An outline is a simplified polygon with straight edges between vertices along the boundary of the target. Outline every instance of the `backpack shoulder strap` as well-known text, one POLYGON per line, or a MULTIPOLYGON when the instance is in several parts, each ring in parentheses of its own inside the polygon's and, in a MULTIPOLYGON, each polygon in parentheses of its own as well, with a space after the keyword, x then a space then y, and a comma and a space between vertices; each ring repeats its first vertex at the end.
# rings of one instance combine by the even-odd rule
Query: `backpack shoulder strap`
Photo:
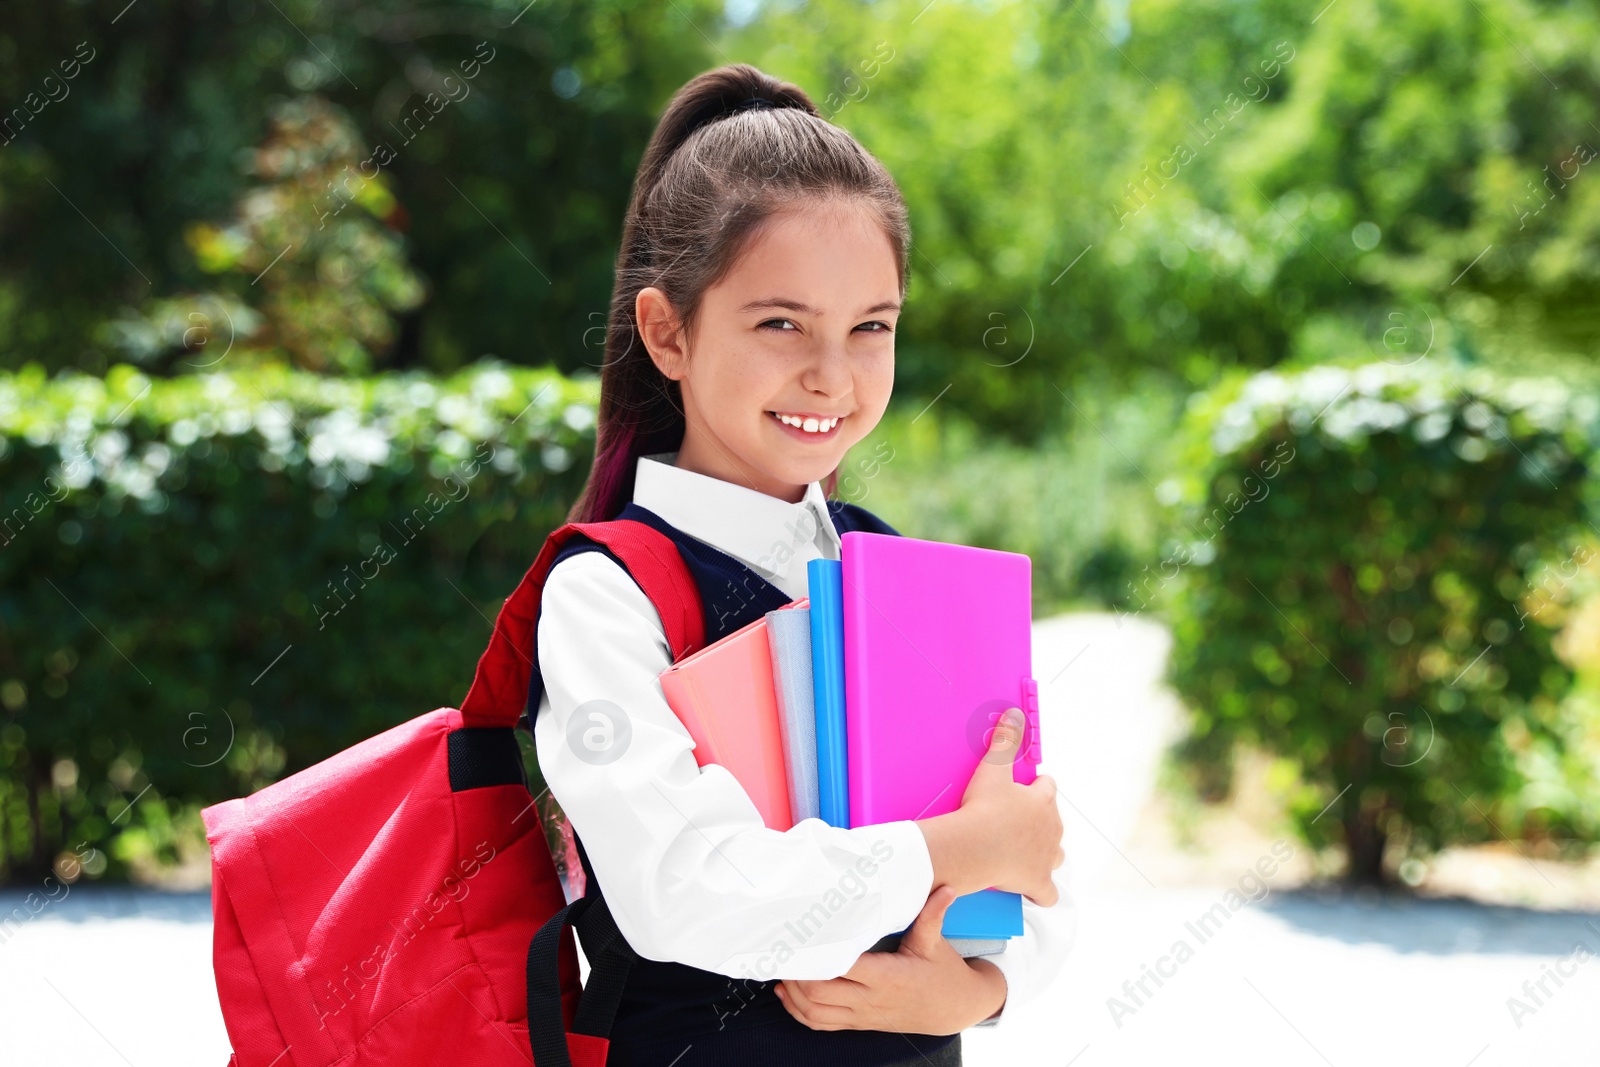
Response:
POLYGON ((562 547, 575 536, 583 536, 606 547, 618 558, 658 610, 675 660, 702 648, 705 638, 703 606, 698 586, 672 539, 644 522, 620 519, 607 522, 566 524, 549 534, 538 556, 498 614, 488 647, 480 658, 472 684, 460 708, 465 725, 476 727, 515 727, 527 700, 533 662, 525 650, 533 649, 542 590, 549 571, 562 547))

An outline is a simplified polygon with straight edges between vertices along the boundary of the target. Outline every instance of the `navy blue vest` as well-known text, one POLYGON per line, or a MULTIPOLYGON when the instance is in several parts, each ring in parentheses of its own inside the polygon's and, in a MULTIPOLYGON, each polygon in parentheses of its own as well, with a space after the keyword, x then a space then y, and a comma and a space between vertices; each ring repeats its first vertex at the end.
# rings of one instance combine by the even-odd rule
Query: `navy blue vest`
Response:
MULTIPOLYGON (((651 961, 640 956, 632 966, 610 1036, 608 1067, 805 1067, 825 1063, 832 1067, 881 1067, 921 1060, 956 1041, 960 1035, 926 1035, 870 1030, 813 1030, 794 1019, 772 991, 778 981, 736 978, 674 962, 651 961)), ((789 602, 791 598, 735 558, 676 529, 648 509, 630 501, 616 517, 645 522, 673 539, 700 588, 705 616, 705 640, 708 645, 789 602)), ((899 533, 858 505, 830 500, 827 506, 837 532, 899 533)), ((554 562, 579 551, 602 551, 617 560, 605 547, 580 536, 565 545, 554 562)), ((602 891, 580 840, 578 850, 586 877, 586 897, 602 891)), ((529 691, 529 714, 537 713, 543 686, 536 658, 529 691)))

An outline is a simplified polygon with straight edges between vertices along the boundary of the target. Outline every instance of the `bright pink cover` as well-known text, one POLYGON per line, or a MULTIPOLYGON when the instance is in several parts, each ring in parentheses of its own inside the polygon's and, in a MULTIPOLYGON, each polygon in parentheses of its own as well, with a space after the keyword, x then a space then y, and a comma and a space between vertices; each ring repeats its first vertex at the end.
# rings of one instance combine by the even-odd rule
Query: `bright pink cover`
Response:
POLYGON ((955 810, 987 747, 994 725, 1008 706, 1024 710, 1026 729, 1012 778, 1023 784, 1036 780, 1039 757, 1037 688, 1031 673, 1031 561, 1028 555, 886 534, 852 531, 841 536, 841 555, 850 821, 852 826, 930 817, 955 810))

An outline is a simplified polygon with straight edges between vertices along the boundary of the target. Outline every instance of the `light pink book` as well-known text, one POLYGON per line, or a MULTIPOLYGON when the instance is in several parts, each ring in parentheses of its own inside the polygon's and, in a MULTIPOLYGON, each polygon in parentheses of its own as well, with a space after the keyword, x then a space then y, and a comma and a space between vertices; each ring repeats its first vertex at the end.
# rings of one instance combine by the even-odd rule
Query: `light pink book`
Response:
MULTIPOLYGON (((697 766, 717 764, 728 770, 748 794, 768 828, 787 831, 793 823, 766 620, 764 616, 667 668, 659 677, 667 702, 694 740, 697 766)), ((798 600, 784 607, 804 604, 798 600)))

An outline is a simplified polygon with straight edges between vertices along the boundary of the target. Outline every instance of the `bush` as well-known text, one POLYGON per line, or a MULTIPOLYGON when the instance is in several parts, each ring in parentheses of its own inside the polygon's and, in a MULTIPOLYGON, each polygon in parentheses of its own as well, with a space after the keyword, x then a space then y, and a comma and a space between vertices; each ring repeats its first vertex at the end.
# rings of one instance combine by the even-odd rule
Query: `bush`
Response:
POLYGON ((425 301, 425 283, 409 264, 398 232, 406 215, 381 172, 369 179, 359 171, 373 162, 349 114, 313 94, 274 103, 267 138, 248 157, 247 170, 261 183, 241 195, 227 224, 193 223, 184 234, 202 272, 226 277, 217 291, 153 299, 132 314, 103 324, 98 337, 123 350, 135 362, 168 366, 181 373, 192 367, 208 368, 232 352, 235 364, 271 361, 286 355, 299 367, 343 374, 365 374, 390 354, 396 335, 394 316, 414 311, 425 301))
POLYGON ((73 375, 49 381, 36 365, 0 381, 0 877, 15 881, 78 872, 122 874, 137 859, 168 857, 201 805, 248 792, 426 710, 462 699, 497 610, 581 486, 592 451, 594 383, 489 363, 437 382, 414 374, 338 380, 281 368, 153 380, 124 364, 103 379, 73 375))
POLYGON ((1159 543, 1160 517, 1148 480, 1158 469, 1153 461, 1187 395, 1168 380, 1144 379, 1136 391, 1121 393, 1107 386, 1073 389, 1071 402, 1061 401, 1064 425, 1027 447, 990 435, 959 412, 917 402, 890 411, 876 431, 856 448, 841 467, 837 495, 873 510, 909 536, 1021 552, 1031 557, 1035 619, 1067 609, 1126 606, 1127 575, 1154 554, 1159 543))
POLYGON ((1190 405, 1188 481, 1177 486, 1186 521, 1183 537, 1140 591, 1152 597, 1175 578, 1173 679, 1192 711, 1191 733, 1178 750, 1179 763, 1212 795, 1227 789, 1229 757, 1237 744, 1260 746, 1299 771, 1289 808, 1300 832, 1311 845, 1343 844, 1352 880, 1384 881, 1400 862, 1449 844, 1515 835, 1591 836, 1596 829, 1561 776, 1574 731, 1558 712, 1572 675, 1551 653, 1551 631, 1525 608, 1539 564, 1570 550, 1579 526, 1596 403, 1554 382, 1500 379, 1480 370, 1374 365, 1232 379, 1190 405))

